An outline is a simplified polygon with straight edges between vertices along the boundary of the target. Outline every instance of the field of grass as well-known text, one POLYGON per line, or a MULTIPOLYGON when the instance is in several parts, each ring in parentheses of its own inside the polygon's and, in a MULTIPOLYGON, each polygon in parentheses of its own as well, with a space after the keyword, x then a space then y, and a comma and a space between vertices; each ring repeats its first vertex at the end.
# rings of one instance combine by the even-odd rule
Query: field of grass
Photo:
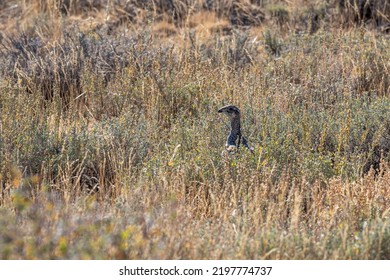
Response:
POLYGON ((317 1, 237 0, 104 1, 13 0, 0 2, 0 259, 390 259, 390 1, 340 0, 317 1), (233 103, 241 109, 244 134, 254 149, 254 155, 243 149, 226 160, 221 156, 228 132, 225 118, 217 113, 218 107, 233 103))

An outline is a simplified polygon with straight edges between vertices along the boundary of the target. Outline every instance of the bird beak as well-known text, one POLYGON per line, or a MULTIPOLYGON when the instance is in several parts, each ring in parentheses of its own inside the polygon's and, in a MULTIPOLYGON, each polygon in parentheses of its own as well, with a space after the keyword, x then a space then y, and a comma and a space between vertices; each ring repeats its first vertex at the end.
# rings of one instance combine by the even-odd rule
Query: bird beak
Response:
POLYGON ((221 109, 218 110, 218 113, 222 113, 223 111, 222 107, 221 109))

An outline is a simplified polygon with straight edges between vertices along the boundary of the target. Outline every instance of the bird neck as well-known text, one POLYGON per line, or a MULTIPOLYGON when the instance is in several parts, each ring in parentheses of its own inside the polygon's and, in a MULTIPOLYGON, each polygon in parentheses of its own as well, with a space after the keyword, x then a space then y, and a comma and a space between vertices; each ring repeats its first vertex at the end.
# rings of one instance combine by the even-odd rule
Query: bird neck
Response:
POLYGON ((238 116, 231 119, 231 129, 227 142, 227 146, 237 146, 236 141, 239 136, 241 136, 240 119, 240 117, 238 116))
POLYGON ((238 116, 231 118, 231 132, 235 133, 236 134, 240 134, 241 127, 240 122, 240 117, 238 116))

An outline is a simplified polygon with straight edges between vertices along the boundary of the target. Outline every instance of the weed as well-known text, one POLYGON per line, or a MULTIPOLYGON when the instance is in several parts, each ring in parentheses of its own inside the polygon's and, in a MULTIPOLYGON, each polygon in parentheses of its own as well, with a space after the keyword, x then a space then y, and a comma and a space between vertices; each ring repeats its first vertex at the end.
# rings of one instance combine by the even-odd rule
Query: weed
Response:
MULTIPOLYGON (((342 21, 330 20, 339 13, 348 13, 351 0, 337 11, 335 3, 288 1, 281 6, 279 1, 38 1, 25 1, 15 8, 7 4, 0 5, 15 18, 7 18, 0 11, 0 25, 6 30, 0 40, 0 259, 355 259, 389 259, 390 111, 389 39, 369 21, 380 18, 382 25, 385 19, 373 12, 358 24, 358 28, 347 28, 342 21), (242 112, 242 126, 254 151, 254 155, 241 150, 227 160, 221 158, 228 129, 216 111, 221 105, 236 104, 242 112)), ((373 1, 370 10, 380 4, 373 1)))

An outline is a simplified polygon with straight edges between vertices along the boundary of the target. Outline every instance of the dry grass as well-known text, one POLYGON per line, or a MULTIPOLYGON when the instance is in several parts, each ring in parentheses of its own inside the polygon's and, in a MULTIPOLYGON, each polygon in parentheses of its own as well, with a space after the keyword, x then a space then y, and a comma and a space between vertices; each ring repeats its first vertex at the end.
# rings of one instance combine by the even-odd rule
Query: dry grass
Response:
POLYGON ((45 195, 42 191, 32 202, 25 202, 15 190, 12 197, 14 206, 22 213, 15 216, 5 209, 2 210, 2 258, 87 259, 268 259, 389 259, 388 186, 390 182, 388 172, 379 180, 370 175, 362 181, 348 184, 336 178, 325 185, 305 182, 290 184, 284 181, 274 185, 267 179, 260 180, 255 177, 244 184, 235 182, 230 173, 223 175, 225 182, 223 186, 187 182, 187 175, 181 171, 159 176, 152 186, 145 188, 141 182, 133 185, 127 184, 128 188, 113 203, 99 202, 96 196, 79 198, 76 202, 61 204, 53 193, 45 195))
POLYGON ((0 43, 0 259, 390 259, 390 249, 390 52, 388 35, 369 21, 354 23, 347 29, 343 22, 332 22, 335 10, 319 1, 300 10, 301 1, 227 1, 231 9, 222 14, 218 0, 210 7, 200 1, 155 1, 156 6, 142 5, 141 1, 117 1, 79 1, 63 2, 71 5, 62 8, 51 2, 24 1, 4 4, 5 11, 14 11, 13 19, 0 14, 0 24, 6 28, 0 43), (215 110, 228 102, 239 106, 243 114, 243 129, 254 151, 254 155, 242 151, 226 162, 220 156, 227 132, 224 122, 215 110), (234 13, 242 19, 261 8, 261 21, 245 23, 231 20, 234 13), (14 21, 21 18, 21 27, 14 21))
POLYGON ((163 21, 156 23, 153 27, 153 33, 154 33, 158 36, 167 37, 172 36, 177 34, 177 28, 172 24, 165 21, 163 21))
POLYGON ((192 15, 188 19, 188 27, 194 30, 198 36, 198 37, 203 38, 207 40, 216 33, 220 35, 224 35, 231 34, 232 28, 228 20, 224 19, 220 19, 215 12, 203 11, 192 15))

